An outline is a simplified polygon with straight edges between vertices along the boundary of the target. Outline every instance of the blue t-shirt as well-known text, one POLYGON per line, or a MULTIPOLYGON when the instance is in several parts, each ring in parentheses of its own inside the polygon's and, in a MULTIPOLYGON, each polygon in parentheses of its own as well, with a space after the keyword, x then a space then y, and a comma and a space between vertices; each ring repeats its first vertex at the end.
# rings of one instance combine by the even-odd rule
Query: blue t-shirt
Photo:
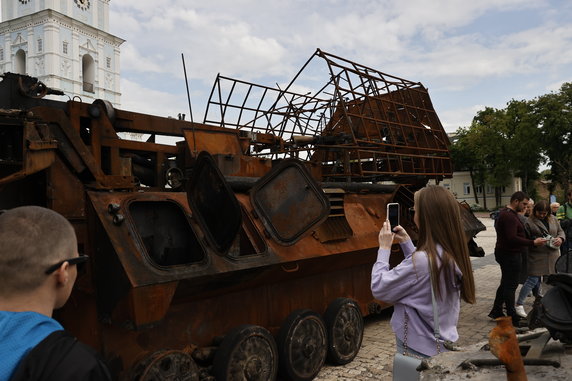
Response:
POLYGON ((55 331, 64 329, 56 320, 42 314, 35 312, 18 312, 0 311, 0 381, 9 381, 20 362, 28 353, 33 348, 50 334, 55 331))

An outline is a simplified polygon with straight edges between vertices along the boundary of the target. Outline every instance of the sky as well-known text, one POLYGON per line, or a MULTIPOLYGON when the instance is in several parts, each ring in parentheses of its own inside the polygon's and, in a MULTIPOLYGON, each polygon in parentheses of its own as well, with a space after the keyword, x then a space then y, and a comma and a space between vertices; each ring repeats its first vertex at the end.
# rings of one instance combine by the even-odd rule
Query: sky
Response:
POLYGON ((181 54, 184 53, 194 121, 202 122, 210 93, 217 74, 270 87, 288 83, 318 48, 324 51, 398 77, 421 83, 428 88, 435 109, 447 133, 468 126, 477 112, 485 107, 504 108, 511 99, 528 100, 559 89, 563 82, 572 82, 572 1, 566 0, 327 0, 110 0, 110 33, 126 40, 121 47, 121 109, 165 116, 189 112, 181 54))

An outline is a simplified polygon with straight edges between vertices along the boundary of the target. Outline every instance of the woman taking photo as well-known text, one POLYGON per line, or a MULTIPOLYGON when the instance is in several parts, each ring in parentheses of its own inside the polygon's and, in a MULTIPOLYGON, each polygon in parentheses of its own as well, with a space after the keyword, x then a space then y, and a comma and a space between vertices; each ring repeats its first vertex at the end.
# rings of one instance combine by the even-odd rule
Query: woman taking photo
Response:
POLYGON ((378 237, 379 247, 377 260, 372 269, 371 289, 374 297, 379 300, 394 304, 394 310, 391 320, 391 325, 396 337, 397 351, 413 357, 429 357, 445 351, 442 344, 445 341, 455 342, 458 338, 457 325, 459 315, 461 298, 468 303, 475 303, 475 287, 466 239, 462 226, 459 204, 447 189, 437 186, 429 186, 416 192, 414 198, 414 221, 420 231, 416 249, 405 230, 399 225, 392 232, 388 221, 385 221, 378 237), (391 247, 394 239, 399 243, 406 258, 398 265, 390 270, 389 260, 391 247), (437 343, 434 333, 434 320, 431 283, 434 291, 439 318, 440 338, 437 343))
POLYGON ((525 224, 525 229, 528 236, 532 239, 549 236, 552 237, 545 245, 532 247, 528 249, 527 260, 527 277, 519 293, 515 308, 517 314, 522 317, 527 316, 523 306, 526 297, 532 291, 535 296, 540 296, 541 277, 547 275, 555 273, 555 264, 560 255, 560 247, 565 239, 565 234, 558 221, 551 213, 551 207, 547 201, 543 200, 535 204, 531 215, 527 220, 525 224))

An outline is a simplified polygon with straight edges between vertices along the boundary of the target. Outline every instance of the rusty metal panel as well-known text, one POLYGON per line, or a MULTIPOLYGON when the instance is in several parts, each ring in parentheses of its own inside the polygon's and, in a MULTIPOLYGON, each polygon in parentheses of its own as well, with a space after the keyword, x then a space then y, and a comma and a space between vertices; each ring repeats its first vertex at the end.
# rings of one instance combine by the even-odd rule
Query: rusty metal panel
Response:
POLYGON ((313 227, 318 225, 326 219, 330 210, 330 205, 328 200, 305 168, 299 161, 292 159, 283 161, 257 182, 251 191, 251 198, 253 206, 264 223, 266 230, 280 243, 286 245, 292 245, 305 235, 313 227))
POLYGON ((466 201, 462 201, 464 202, 459 203, 460 207, 462 223, 463 223, 464 230, 468 238, 471 239, 476 236, 480 232, 486 230, 486 226, 477 218, 471 210, 469 205, 466 201))
POLYGON ((243 151, 240 145, 238 134, 236 130, 230 130, 213 127, 209 128, 199 127, 188 129, 183 131, 189 152, 197 153, 203 151, 208 151, 211 155, 218 154, 223 154, 240 155, 243 151))
POLYGON ((18 111, 14 111, 0 110, 0 163, 2 166, 0 173, 0 185, 9 183, 21 179, 45 169, 52 165, 55 159, 55 152, 57 148, 57 143, 52 137, 45 125, 41 124, 36 124, 34 120, 26 120, 28 114, 18 111))
POLYGON ((241 226, 242 212, 233 191, 226 182, 211 156, 208 152, 203 151, 199 154, 190 180, 187 187, 187 197, 195 218, 199 221, 211 243, 220 255, 226 254, 236 237, 241 226))

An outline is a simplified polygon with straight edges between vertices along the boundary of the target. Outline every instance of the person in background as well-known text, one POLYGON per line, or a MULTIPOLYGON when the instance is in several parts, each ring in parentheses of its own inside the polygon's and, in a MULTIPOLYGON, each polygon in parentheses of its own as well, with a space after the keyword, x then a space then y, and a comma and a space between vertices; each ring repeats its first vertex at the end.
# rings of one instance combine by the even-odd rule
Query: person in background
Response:
POLYGON ((497 220, 495 226, 497 237, 494 254, 495 258, 501 269, 501 280, 496 292, 495 299, 491 310, 488 316, 493 319, 504 316, 503 310, 503 306, 506 307, 507 315, 512 317, 513 325, 517 326, 520 318, 516 313, 515 306, 515 293, 518 286, 518 281, 521 265, 522 249, 526 247, 540 246, 545 244, 546 239, 539 237, 534 240, 526 238, 524 226, 519 216, 519 212, 522 212, 527 206, 529 198, 524 192, 518 191, 512 195, 508 206, 500 212, 497 220))
POLYGON ((554 202, 550 204, 551 212, 552 215, 556 216, 558 210, 560 206, 560 203, 556 202, 554 202))
POLYGON ((413 357, 427 357, 436 355, 439 351, 434 334, 434 323, 431 290, 430 283, 435 291, 440 321, 441 338, 439 342, 439 348, 443 348, 443 341, 455 342, 458 338, 457 326, 461 299, 469 303, 475 303, 475 287, 465 234, 461 225, 460 208, 454 197, 447 189, 437 186, 428 186, 416 192, 414 196, 414 215, 413 219, 419 230, 419 237, 416 248, 403 227, 397 226, 391 232, 389 221, 385 221, 379 235, 379 247, 377 260, 372 269, 371 288, 374 298, 394 304, 394 310, 391 320, 391 325, 396 337, 397 351, 413 357), (394 239, 399 243, 405 256, 404 260, 392 269, 389 264, 390 250, 394 239))
POLYGON ((551 214, 549 205, 547 201, 541 200, 534 207, 532 216, 528 218, 525 228, 530 238, 551 236, 545 245, 531 247, 528 251, 527 268, 528 276, 521 289, 517 299, 515 308, 518 315, 525 318, 527 315, 524 309, 524 301, 526 297, 531 290, 535 296, 540 296, 541 278, 542 276, 555 273, 555 264, 560 254, 559 249, 565 239, 564 233, 556 218, 551 214))
MULTIPOLYGON (((529 247, 523 247, 521 254, 521 265, 518 277, 518 283, 524 285, 528 277, 527 264, 528 251, 529 247)), ((522 224, 525 225, 529 217, 532 213, 533 208, 534 204, 534 199, 529 199, 526 207, 522 211, 518 212, 518 216, 522 224)))
MULTIPOLYGON (((529 201, 525 209, 523 210, 522 215, 527 218, 531 216, 532 214, 533 209, 534 205, 534 201, 533 199, 529 199, 529 201)), ((524 221, 526 221, 525 219, 524 221)))
POLYGON ((64 330, 60 323, 52 318, 53 310, 62 307, 70 296, 77 274, 77 265, 86 262, 87 256, 79 256, 74 229, 64 217, 51 210, 35 206, 24 206, 5 211, 0 216, 0 381, 41 380, 111 380, 108 370, 93 350, 80 342, 64 330))
POLYGON ((572 242, 571 244, 572 236, 572 188, 566 192, 567 201, 560 206, 556 214, 557 218, 560 222, 560 224, 565 233, 566 237, 566 241, 561 247, 561 255, 567 254, 570 249, 572 249, 572 242))

